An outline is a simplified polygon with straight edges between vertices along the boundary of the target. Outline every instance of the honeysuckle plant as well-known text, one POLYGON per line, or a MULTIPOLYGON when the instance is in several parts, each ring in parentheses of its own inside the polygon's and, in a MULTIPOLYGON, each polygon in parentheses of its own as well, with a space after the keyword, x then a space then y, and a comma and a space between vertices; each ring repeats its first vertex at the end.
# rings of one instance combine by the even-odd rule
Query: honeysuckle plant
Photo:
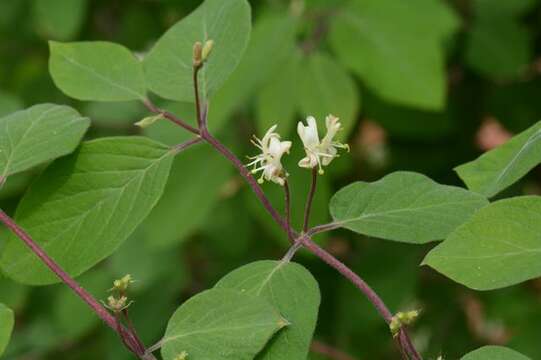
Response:
MULTIPOLYGON (((212 133, 212 99, 241 61, 249 39, 252 15, 247 0, 208 0, 164 34, 140 60, 122 45, 102 41, 68 43, 50 42, 50 73, 57 87, 70 97, 84 101, 138 101, 146 107, 149 115, 135 124, 144 128, 155 126, 158 121, 168 121, 184 129, 192 137, 171 147, 144 136, 107 137, 81 142, 91 120, 66 105, 40 104, 0 118, 0 183, 4 184, 11 176, 43 163, 51 162, 25 193, 13 216, 0 210, 0 220, 11 233, 0 255, 0 270, 14 281, 35 286, 63 282, 118 335, 121 344, 136 358, 152 360, 159 349, 164 360, 280 359, 306 360, 316 325, 321 296, 317 281, 308 269, 292 260, 302 248, 332 267, 367 299, 389 329, 389 339, 396 343, 396 358, 419 360, 425 358, 415 339, 413 324, 423 309, 391 309, 361 276, 312 239, 317 234, 341 228, 371 237, 413 244, 443 241, 428 252, 422 263, 459 283, 481 291, 513 285, 541 275, 541 197, 525 196, 488 201, 521 178, 541 161, 541 121, 505 144, 456 169, 468 188, 440 184, 421 174, 399 170, 373 182, 354 182, 337 191, 329 203, 332 222, 309 227, 312 204, 317 190, 317 179, 347 145, 336 140, 340 129, 345 128, 337 116, 329 114, 325 120, 326 133, 321 139, 316 118, 311 115, 297 126, 299 141, 282 140, 275 124, 252 142, 260 152, 246 164, 212 133), (143 343, 127 311, 135 306, 154 306, 139 302, 128 291, 133 280, 129 274, 113 282, 112 293, 103 305, 74 279, 113 254, 147 216, 163 194, 174 158, 198 145, 213 148, 238 171, 270 217, 282 229, 291 246, 280 259, 255 261, 224 275, 214 287, 192 296, 172 314, 162 338, 153 345, 143 343), (281 160, 295 146, 303 146, 306 155, 297 164, 312 171, 302 224, 293 224, 290 191, 288 173, 281 160), (155 105, 155 97, 193 103, 195 118, 191 122, 155 105), (285 201, 283 214, 276 209, 261 185, 265 180, 283 188, 285 201)), ((524 359, 522 355, 504 347, 484 347, 467 355, 462 359, 524 359)), ((13 312, 0 304, 0 352, 13 327, 13 312)))

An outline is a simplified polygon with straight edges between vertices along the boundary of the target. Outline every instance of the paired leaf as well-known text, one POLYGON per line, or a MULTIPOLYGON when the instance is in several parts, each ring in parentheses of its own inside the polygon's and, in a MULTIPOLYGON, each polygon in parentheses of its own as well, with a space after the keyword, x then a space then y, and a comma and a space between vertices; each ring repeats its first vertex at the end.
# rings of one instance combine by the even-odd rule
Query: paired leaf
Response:
POLYGON ((202 359, 225 360, 229 359, 252 360, 276 332, 287 325, 287 321, 282 318, 275 308, 262 298, 227 289, 211 289, 198 294, 187 301, 177 310, 169 321, 165 335, 162 341, 162 355, 165 360, 172 360, 185 351, 188 358, 195 360, 202 359))
MULTIPOLYGON (((101 138, 84 143, 77 152, 54 163, 32 184, 17 208, 15 219, 57 263, 73 277, 81 274, 112 253, 130 234, 148 214, 162 194, 169 172, 173 156, 169 148, 147 138, 137 137, 101 138)), ((19 239, 11 236, 0 258, 0 266, 3 272, 11 278, 22 283, 37 285, 54 283, 59 281, 19 239)))
POLYGON ((476 212, 480 208, 488 204, 487 200, 482 196, 454 186, 440 185, 424 175, 410 172, 395 172, 374 183, 358 182, 348 185, 336 193, 330 201, 330 210, 334 220, 342 226, 356 232, 366 235, 386 239, 419 244, 444 238, 476 212))
POLYGON ((541 121, 533 126, 516 136, 503 145, 496 148, 484 154, 474 161, 458 166, 455 170, 463 181, 465 182, 469 189, 480 193, 488 197, 492 197, 517 181, 537 165, 541 162, 541 121))
POLYGON ((57 87, 70 97, 81 100, 104 101, 114 101, 143 100, 146 95, 146 86, 142 64, 128 49, 118 44, 100 41, 92 42, 84 42, 62 43, 50 41, 50 49, 49 70, 57 87))
POLYGON ((423 262, 453 280, 474 289, 487 290, 505 287, 533 278, 541 276, 541 197, 523 196, 503 200, 495 202, 478 211, 471 219, 458 228, 442 243, 433 249, 426 257, 423 262))
POLYGON ((467 354, 460 359, 462 360, 529 360, 531 359, 511 349, 505 347, 499 346, 485 346, 467 354))
POLYGON ((204 43, 208 40, 214 40, 214 45, 211 54, 200 73, 200 88, 204 97, 209 97, 222 85, 238 64, 248 43, 251 26, 250 6, 246 0, 207 0, 188 16, 177 23, 161 37, 144 61, 144 66, 149 88, 154 92, 164 98, 181 101, 193 101, 194 97, 192 74, 193 74, 192 55, 194 43, 200 42, 204 43))
POLYGON ((334 18, 331 30, 331 44, 344 64, 353 70, 373 91, 386 100, 400 104, 432 110, 442 109, 445 103, 446 83, 445 62, 442 44, 458 27, 457 17, 447 6, 436 0, 416 0, 408 2, 389 0, 352 1, 348 8, 334 18))
POLYGON ((350 76, 341 66, 328 56, 323 54, 315 54, 310 57, 305 65, 301 68, 300 101, 300 107, 303 115, 313 115, 318 119, 319 124, 324 124, 325 115, 332 114, 340 118, 345 129, 339 135, 342 139, 346 137, 355 125, 356 121, 355 117, 359 107, 358 94, 353 80, 350 76))
POLYGON ((0 356, 2 355, 6 348, 10 340, 14 325, 14 314, 12 310, 8 308, 3 304, 0 303, 0 356))
POLYGON ((303 359, 307 357, 316 323, 320 299, 319 287, 315 279, 305 268, 298 264, 278 261, 259 261, 244 266, 233 271, 219 281, 215 288, 226 288, 235 289, 243 293, 260 297, 265 299, 278 309, 283 316, 289 321, 290 325, 275 336, 257 357, 257 359, 271 359, 276 360, 303 359))
POLYGON ((4 179, 11 175, 28 169, 34 166, 70 153, 76 148, 89 125, 89 119, 83 117, 76 111, 70 107, 51 104, 41 104, 14 113, 0 119, 0 176, 4 179))

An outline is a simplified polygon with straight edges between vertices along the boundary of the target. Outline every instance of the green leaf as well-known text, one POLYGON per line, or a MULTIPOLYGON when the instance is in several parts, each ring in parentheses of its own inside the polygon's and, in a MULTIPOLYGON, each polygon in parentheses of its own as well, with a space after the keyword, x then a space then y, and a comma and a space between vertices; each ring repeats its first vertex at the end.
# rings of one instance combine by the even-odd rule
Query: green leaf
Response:
POLYGON ((532 169, 541 162, 541 120, 539 122, 502 145, 480 156, 478 159, 456 167, 455 170, 470 190, 478 192, 488 197, 492 197, 517 181, 525 175, 532 169))
POLYGON ((440 185, 424 175, 410 172, 395 172, 373 183, 357 182, 344 187, 333 196, 330 203, 330 210, 333 217, 338 224, 353 231, 366 235, 386 239, 419 244, 442 239, 448 235, 458 226, 464 222, 480 208, 488 204, 487 200, 482 196, 454 186, 440 185))
POLYGON ((250 7, 246 0, 207 0, 188 16, 177 23, 162 36, 144 60, 144 66, 149 88, 161 97, 173 100, 184 101, 193 101, 194 97, 192 76, 193 72, 192 59, 193 44, 198 41, 203 43, 207 40, 214 40, 214 46, 210 55, 200 73, 200 88, 204 97, 209 98, 225 81, 237 66, 243 54, 249 39, 251 27, 251 20, 250 7))
MULTIPOLYGON (((54 163, 32 184, 17 208, 15 219, 51 257, 72 276, 78 276, 112 253, 132 232, 148 214, 162 194, 172 162, 173 154, 168 148, 147 138, 139 137, 113 137, 84 142, 77 152, 54 163)), ((0 259, 0 266, 6 275, 19 282, 35 285, 49 284, 59 281, 53 273, 14 236, 11 236, 0 259)))
POLYGON ((511 349, 505 347, 499 346, 485 346, 467 354, 460 359, 462 360, 529 360, 531 359, 511 349))
POLYGON ((3 304, 0 303, 0 356, 2 355, 9 342, 13 328, 14 324, 14 315, 12 310, 8 308, 3 304))
POLYGON ((468 35, 469 36, 466 47, 466 55, 465 62, 471 67, 482 75, 496 79, 505 79, 516 78, 520 76, 527 70, 532 58, 532 37, 527 28, 521 24, 512 19, 489 18, 476 21, 468 35))
POLYGON ((50 48, 49 70, 56 86, 70 97, 81 100, 106 101, 144 100, 146 93, 146 87, 142 64, 128 49, 118 44, 100 41, 92 42, 83 42, 61 43, 52 41, 48 43, 50 48))
POLYGON ((70 153, 76 148, 90 123, 89 119, 83 117, 76 111, 70 107, 51 104, 41 104, 14 113, 0 119, 0 159, 0 176, 5 178, 11 175, 28 169, 34 166, 70 153))
POLYGON ((68 40, 76 36, 82 25, 86 14, 87 0, 34 0, 33 7, 33 13, 37 31, 44 37, 59 40, 68 40))
POLYGON ((287 263, 279 261, 258 261, 239 268, 228 274, 217 283, 216 287, 234 289, 250 295, 258 296, 265 299, 279 310, 282 315, 289 321, 290 325, 275 336, 257 357, 258 360, 269 359, 278 360, 303 359, 307 357, 316 323, 320 301, 320 294, 318 284, 311 274, 301 265, 294 263, 287 263))
POLYGON ((325 123, 325 115, 332 114, 340 118, 345 129, 339 135, 342 139, 346 138, 349 133, 355 125, 356 121, 356 114, 359 108, 358 94, 353 80, 345 70, 329 56, 324 54, 314 54, 308 58, 307 64, 301 67, 300 102, 300 107, 303 115, 314 115, 320 125, 325 123))
POLYGON ((429 252, 423 262, 453 280, 474 289, 487 290, 505 287, 530 279, 541 276, 541 197, 529 196, 523 196, 497 201, 480 210, 469 220, 457 229, 442 243, 429 252))
POLYGON ((223 289, 211 289, 198 294, 187 301, 177 310, 169 321, 165 335, 162 341, 162 355, 165 360, 172 360, 183 352, 187 352, 187 358, 195 360, 202 359, 225 360, 229 359, 250 360, 260 351, 272 336, 276 332, 288 324, 280 315, 273 306, 263 299, 233 290, 223 289))
POLYGON ((445 103, 446 83, 445 62, 442 44, 459 27, 456 15, 440 1, 434 0, 397 1, 393 0, 365 0, 355 2, 334 18, 331 29, 331 44, 344 64, 353 70, 378 95, 389 101, 430 110, 441 110, 445 103), (418 11, 419 7, 425 10, 418 11))

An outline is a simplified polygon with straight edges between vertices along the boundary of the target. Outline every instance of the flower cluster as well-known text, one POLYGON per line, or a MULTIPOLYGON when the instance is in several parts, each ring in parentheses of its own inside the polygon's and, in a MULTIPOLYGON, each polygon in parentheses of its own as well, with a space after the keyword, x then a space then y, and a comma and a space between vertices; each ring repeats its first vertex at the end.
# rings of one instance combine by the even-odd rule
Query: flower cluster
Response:
MULTIPOLYGON (((312 169, 318 167, 319 175, 324 173, 323 166, 328 166, 334 158, 338 157, 338 149, 345 149, 349 151, 349 146, 333 140, 337 134, 342 128, 338 118, 329 114, 326 118, 326 124, 327 132, 324 137, 320 140, 316 120, 313 116, 309 116, 306 120, 307 125, 299 122, 297 128, 298 135, 302 141, 307 156, 300 160, 298 165, 304 168, 308 168, 312 169)), ((280 185, 284 185, 287 174, 281 163, 281 159, 284 154, 289 152, 292 144, 291 141, 281 141, 279 134, 275 132, 277 125, 273 125, 266 133, 261 140, 255 137, 253 143, 257 148, 261 150, 261 153, 249 158, 253 161, 246 166, 253 166, 252 174, 262 171, 262 175, 258 181, 261 183, 265 180, 274 182, 280 185)))

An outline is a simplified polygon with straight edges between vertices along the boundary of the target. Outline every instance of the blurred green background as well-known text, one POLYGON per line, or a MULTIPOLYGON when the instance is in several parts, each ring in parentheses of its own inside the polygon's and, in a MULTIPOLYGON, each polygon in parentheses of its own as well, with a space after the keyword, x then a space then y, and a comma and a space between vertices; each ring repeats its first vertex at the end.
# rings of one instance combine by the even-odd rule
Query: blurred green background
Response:
MULTIPOLYGON (((330 196, 343 185, 358 179, 371 181, 397 169, 421 172, 442 183, 462 185, 452 168, 505 141, 512 134, 527 128, 541 118, 541 63, 539 42, 541 33, 541 5, 539 0, 253 0, 253 31, 249 47, 237 70, 211 102, 210 128, 242 157, 256 153, 248 139, 276 122, 283 137, 298 142, 295 123, 312 113, 322 120, 325 113, 339 114, 348 129, 343 133, 353 150, 336 160, 320 180, 311 224, 329 222, 327 204, 330 196)), ((112 280, 130 272, 137 280, 133 293, 132 317, 146 344, 158 341, 173 310, 191 295, 210 287, 228 271, 254 260, 280 258, 288 248, 285 239, 229 164, 205 146, 198 146, 177 157, 163 198, 145 222, 115 254, 79 279, 98 299, 105 299, 112 280)), ((427 358, 457 359, 463 354, 483 344, 505 344, 535 359, 541 359, 541 281, 532 281, 499 291, 473 292, 418 264, 431 246, 403 245, 339 231, 319 236, 318 241, 367 280, 394 311, 422 308, 422 317, 412 331, 413 338, 427 358)), ((5 0, 0 1, 0 116, 37 103, 49 102, 69 104, 93 120, 88 138, 141 132, 132 124, 147 115, 138 103, 87 103, 72 101, 56 89, 48 73, 48 41, 106 40, 124 44, 141 57, 168 28, 200 4, 197 0, 5 0)), ((33 288, 18 285, 0 275, 0 300, 16 310, 17 327, 4 359, 131 359, 118 340, 70 291, 61 285, 33 288)), ((362 295, 333 270, 301 250, 296 259, 317 277, 323 294, 315 340, 339 348, 355 359, 395 359, 399 357, 383 322, 362 295)), ((310 173, 295 166, 302 154, 298 147, 286 159, 293 195, 293 222, 300 226, 310 173)), ((0 206, 12 213, 26 187, 42 168, 11 177, 0 194, 0 206)), ((174 145, 188 136, 165 121, 145 130, 146 135, 174 145)), ((501 196, 540 192, 541 173, 538 169, 501 196)), ((161 102, 162 106, 193 121, 193 104, 161 102)), ((284 206, 280 187, 267 183, 264 188, 280 210, 284 206)), ((310 359, 327 358, 314 352, 310 359)))

